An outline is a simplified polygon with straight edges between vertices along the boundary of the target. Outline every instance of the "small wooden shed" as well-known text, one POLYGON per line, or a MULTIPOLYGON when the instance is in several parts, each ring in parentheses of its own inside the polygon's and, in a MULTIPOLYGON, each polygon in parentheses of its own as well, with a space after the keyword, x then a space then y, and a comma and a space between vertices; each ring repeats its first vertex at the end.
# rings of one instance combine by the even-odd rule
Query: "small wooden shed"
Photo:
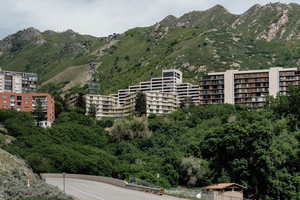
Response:
POLYGON ((245 188, 244 186, 234 183, 218 183, 220 184, 216 184, 208 186, 202 188, 202 197, 207 199, 208 200, 243 200, 243 191, 245 188))

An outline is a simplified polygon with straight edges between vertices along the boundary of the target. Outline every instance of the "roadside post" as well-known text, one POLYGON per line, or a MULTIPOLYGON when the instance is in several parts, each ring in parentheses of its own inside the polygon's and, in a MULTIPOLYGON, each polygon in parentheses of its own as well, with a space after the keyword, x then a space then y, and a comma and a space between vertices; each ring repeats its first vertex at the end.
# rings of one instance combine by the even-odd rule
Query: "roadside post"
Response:
POLYGON ((66 175, 67 174, 63 173, 63 191, 65 194, 65 177, 66 175))
POLYGON ((27 178, 27 185, 28 189, 30 186, 30 180, 31 179, 27 178))

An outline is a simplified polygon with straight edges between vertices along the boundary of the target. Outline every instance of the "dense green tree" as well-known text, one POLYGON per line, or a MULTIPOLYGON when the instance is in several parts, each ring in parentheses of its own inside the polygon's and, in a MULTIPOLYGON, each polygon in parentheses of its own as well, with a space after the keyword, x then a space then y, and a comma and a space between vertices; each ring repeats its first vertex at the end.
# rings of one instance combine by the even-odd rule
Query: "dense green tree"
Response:
POLYGON ((148 129, 148 125, 147 121, 143 118, 136 118, 138 119, 126 120, 127 119, 116 120, 112 128, 112 137, 116 140, 118 141, 123 140, 131 140, 137 138, 149 137, 152 134, 150 130, 148 129))
MULTIPOLYGON (((274 123, 267 118, 259 119, 267 115, 265 112, 259 112, 260 118, 257 118, 257 113, 252 114, 248 113, 242 114, 240 119, 236 122, 228 123, 210 130, 208 135, 204 139, 201 145, 204 157, 211 159, 211 166, 214 170, 215 178, 222 177, 226 173, 231 179, 230 181, 241 183, 249 188, 248 195, 253 194, 255 199, 265 198, 269 196, 272 189, 272 181, 279 181, 275 175, 278 170, 284 170, 285 166, 297 157, 297 150, 298 142, 293 135, 288 134, 287 121, 278 121, 274 123), (259 187, 262 183, 266 187, 259 187)), ((286 195, 283 193, 278 194, 279 199, 286 195)), ((292 192, 282 189, 283 192, 292 192)))
POLYGON ((136 97, 135 108, 135 114, 140 117, 141 116, 143 116, 147 114, 147 109, 146 98, 146 94, 142 92, 138 92, 136 97))
POLYGON ((91 117, 95 118, 97 113, 97 109, 95 104, 91 104, 88 111, 88 115, 91 117))
POLYGON ((187 107, 194 106, 194 102, 193 102, 191 97, 185 97, 180 103, 180 108, 184 108, 187 107))
POLYGON ((209 172, 208 162, 202 159, 198 158, 191 157, 187 157, 182 159, 180 165, 181 179, 183 184, 189 186, 194 186, 198 184, 199 186, 199 182, 207 182, 207 181, 203 179, 207 179, 209 172))
POLYGON ((185 107, 165 116, 155 116, 138 118, 134 117, 116 120, 106 119, 98 121, 74 109, 68 109, 60 113, 56 121, 51 128, 45 129, 33 126, 33 121, 30 113, 24 113, 11 110, 0 110, 0 123, 8 130, 3 134, 9 134, 15 137, 13 144, 4 147, 9 151, 27 160, 35 172, 60 172, 79 173, 110 176, 131 181, 135 180, 142 184, 170 187, 179 185, 200 187, 209 184, 223 182, 236 182, 246 186, 245 197, 252 199, 299 199, 300 178, 300 131, 297 126, 299 113, 296 109, 292 111, 286 102, 293 102, 286 97, 280 97, 264 108, 256 109, 250 109, 241 106, 225 105, 195 106, 185 107))

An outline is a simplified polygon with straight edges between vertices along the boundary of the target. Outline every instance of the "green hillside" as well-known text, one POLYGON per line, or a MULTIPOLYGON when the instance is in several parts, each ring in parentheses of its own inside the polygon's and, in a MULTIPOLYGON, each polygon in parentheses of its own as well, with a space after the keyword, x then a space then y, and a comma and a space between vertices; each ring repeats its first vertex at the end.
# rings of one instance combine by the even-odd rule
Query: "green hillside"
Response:
MULTIPOLYGON (((49 81, 54 83, 67 81, 72 82, 73 80, 63 78, 67 68, 86 65, 91 59, 95 59, 98 64, 98 69, 103 93, 115 92, 119 89, 160 74, 161 68, 177 68, 182 70, 189 81, 196 81, 199 74, 210 71, 222 71, 228 69, 259 69, 273 67, 298 67, 300 63, 300 4, 284 4, 276 3, 263 6, 255 5, 242 15, 235 15, 230 13, 224 8, 218 5, 206 11, 194 11, 177 18, 173 16, 169 16, 153 26, 136 28, 114 37, 100 38, 78 34, 71 31, 60 33, 49 31, 42 33, 34 29, 27 29, 0 41, 0 67, 5 69, 37 72, 41 78, 41 82, 49 81)), ((83 69, 80 73, 85 73, 83 83, 86 79, 87 73, 83 69)), ((74 75, 74 80, 79 78, 74 75)))
POLYGON ((70 30, 62 33, 58 33, 51 31, 47 31, 42 33, 33 28, 30 28, 19 32, 6 38, 0 42, 0 51, 2 52, 0 58, 0 66, 4 69, 21 71, 34 72, 38 73, 42 82, 51 78, 68 67, 80 65, 88 63, 89 59, 90 60, 96 57, 90 54, 96 49, 105 43, 103 39, 78 34, 70 30))

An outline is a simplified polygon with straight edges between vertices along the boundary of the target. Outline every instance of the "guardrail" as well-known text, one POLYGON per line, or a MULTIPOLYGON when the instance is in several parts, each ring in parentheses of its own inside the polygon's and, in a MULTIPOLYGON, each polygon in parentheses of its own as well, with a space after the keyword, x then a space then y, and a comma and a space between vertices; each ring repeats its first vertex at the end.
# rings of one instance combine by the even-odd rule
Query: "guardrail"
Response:
POLYGON ((133 184, 127 184, 126 187, 127 188, 129 189, 141 191, 150 193, 157 194, 161 195, 165 193, 165 189, 161 188, 153 188, 139 185, 133 184))
MULTIPOLYGON (((76 174, 65 174, 65 178, 77 179, 93 181, 98 182, 106 183, 112 185, 118 186, 121 187, 125 187, 127 183, 122 180, 107 177, 99 176, 86 175, 76 174)), ((41 174, 41 176, 43 179, 48 178, 63 178, 63 174, 41 174)))
MULTIPOLYGON (((67 178, 85 180, 99 182, 108 184, 124 188, 133 190, 146 192, 150 193, 157 194, 161 195, 165 193, 165 190, 162 188, 154 188, 138 185, 134 184, 130 184, 125 181, 113 178, 106 177, 100 176, 85 175, 77 174, 64 174, 64 177, 67 178)), ((47 178, 63 178, 63 174, 56 174, 44 173, 39 175, 45 180, 47 178)))

